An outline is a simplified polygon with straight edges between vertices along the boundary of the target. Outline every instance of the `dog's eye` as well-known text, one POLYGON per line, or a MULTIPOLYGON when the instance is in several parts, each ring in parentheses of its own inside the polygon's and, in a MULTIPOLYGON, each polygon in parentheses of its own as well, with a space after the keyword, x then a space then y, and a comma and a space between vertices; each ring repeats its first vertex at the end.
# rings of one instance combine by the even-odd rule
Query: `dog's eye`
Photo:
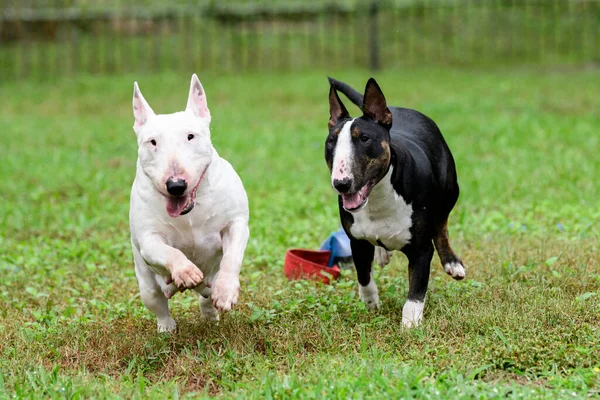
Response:
POLYGON ((157 144, 156 140, 152 139, 151 138, 150 143, 154 146, 158 145, 157 144))
POLYGON ((361 135, 360 138, 360 139, 363 143, 367 143, 370 139, 369 137, 365 135, 361 135))
POLYGON ((188 141, 191 141, 195 136, 192 134, 188 134, 188 141))
POLYGON ((328 145, 333 145, 335 140, 333 136, 329 136, 331 137, 328 137, 327 142, 328 145))

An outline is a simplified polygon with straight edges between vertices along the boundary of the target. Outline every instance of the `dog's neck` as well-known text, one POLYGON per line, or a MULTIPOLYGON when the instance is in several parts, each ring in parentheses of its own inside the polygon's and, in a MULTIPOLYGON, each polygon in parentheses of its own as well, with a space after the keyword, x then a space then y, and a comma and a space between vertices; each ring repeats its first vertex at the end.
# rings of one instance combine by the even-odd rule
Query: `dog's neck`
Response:
POLYGON ((394 204, 395 197, 397 197, 397 193, 395 192, 391 182, 394 166, 390 165, 387 173, 373 188, 369 196, 369 200, 366 206, 370 212, 375 212, 375 213, 383 211, 388 208, 392 204, 394 204))
POLYGON ((394 173, 394 169, 397 159, 396 153, 392 147, 390 150, 390 160, 386 171, 384 175, 374 186, 369 196, 369 201, 366 206, 372 211, 378 211, 386 207, 387 204, 392 204, 391 199, 394 198, 395 192, 392 183, 392 177, 394 173))

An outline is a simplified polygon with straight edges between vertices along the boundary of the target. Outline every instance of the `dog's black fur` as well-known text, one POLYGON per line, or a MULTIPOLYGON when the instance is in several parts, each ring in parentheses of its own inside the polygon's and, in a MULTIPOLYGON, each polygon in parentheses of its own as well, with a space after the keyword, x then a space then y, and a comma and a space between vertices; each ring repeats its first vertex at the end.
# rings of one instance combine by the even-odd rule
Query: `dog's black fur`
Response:
MULTIPOLYGON (((452 263, 462 263, 450 247, 447 230, 447 219, 459 196, 459 188, 454 160, 449 148, 436 124, 428 117, 415 110, 397 107, 387 107, 385 97, 373 77, 367 83, 364 96, 346 84, 330 78, 330 109, 329 134, 325 147, 325 158, 331 171, 337 138, 342 128, 351 118, 337 93, 338 89, 363 111, 363 115, 355 120, 351 126, 355 165, 353 172, 353 182, 333 182, 334 187, 339 191, 339 209, 342 225, 349 236, 359 284, 365 286, 370 283, 375 244, 390 250, 401 250, 409 259, 409 287, 408 300, 424 302, 430 273, 430 266, 435 246, 443 266, 452 263), (379 181, 385 177, 392 166, 391 182, 394 191, 412 206, 412 224, 410 229, 411 239, 403 248, 388 249, 382 241, 353 238, 351 231, 354 220, 353 214, 344 208, 342 195, 357 191, 371 180, 379 181)), ((452 276, 461 280, 464 276, 452 276)))

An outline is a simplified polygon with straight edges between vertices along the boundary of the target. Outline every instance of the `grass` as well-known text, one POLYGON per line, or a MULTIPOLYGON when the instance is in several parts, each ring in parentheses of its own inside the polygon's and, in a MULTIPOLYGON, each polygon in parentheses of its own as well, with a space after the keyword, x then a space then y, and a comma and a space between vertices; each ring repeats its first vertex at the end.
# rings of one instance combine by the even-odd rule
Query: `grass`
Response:
MULTIPOLYGON (((600 164, 596 163, 600 140, 600 71, 579 69, 461 70, 424 68, 384 72, 376 75, 390 103, 416 108, 437 120, 456 158, 462 194, 450 220, 451 242, 468 267, 466 282, 453 282, 434 258, 424 325, 411 331, 401 328, 401 309, 407 293, 406 261, 396 254, 390 267, 375 269, 383 306, 378 312, 368 312, 358 299, 354 274, 348 270, 335 285, 325 286, 306 281, 289 282, 283 275, 283 257, 289 247, 315 248, 339 225, 335 200, 322 154, 328 116, 325 73, 219 75, 200 73, 213 115, 212 136, 217 150, 234 165, 244 182, 251 204, 251 235, 242 272, 242 293, 239 306, 217 325, 203 324, 193 295, 177 295, 170 303, 180 331, 174 336, 156 334, 155 321, 139 300, 128 240, 128 194, 134 174, 136 151, 130 95, 134 78, 157 113, 184 109, 190 74, 71 78, 52 83, 19 82, 0 86, 1 163, 0 218, 0 270, 4 279, 0 291, 0 398, 170 398, 217 395, 226 398, 586 398, 600 395, 600 272, 597 246, 600 232, 600 164)), ((333 75, 361 88, 370 74, 356 70, 333 75)))

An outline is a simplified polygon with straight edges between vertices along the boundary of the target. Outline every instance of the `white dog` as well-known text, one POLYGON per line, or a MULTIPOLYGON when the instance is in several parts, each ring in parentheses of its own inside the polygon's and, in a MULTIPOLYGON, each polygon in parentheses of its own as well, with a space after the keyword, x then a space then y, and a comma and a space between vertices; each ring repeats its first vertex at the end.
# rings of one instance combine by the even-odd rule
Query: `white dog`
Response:
POLYGON ((211 143, 209 127, 211 119, 204 90, 195 73, 192 77, 186 111, 156 116, 142 95, 136 81, 133 96, 134 128, 139 146, 136 175, 131 192, 130 213, 130 227, 135 269, 142 301, 157 317, 158 332, 171 332, 177 327, 169 312, 168 301, 178 290, 194 289, 199 295, 201 315, 206 319, 219 320, 218 311, 228 311, 237 303, 239 290, 239 274, 249 234, 248 224, 249 213, 247 196, 241 181, 231 165, 219 156, 211 143))

